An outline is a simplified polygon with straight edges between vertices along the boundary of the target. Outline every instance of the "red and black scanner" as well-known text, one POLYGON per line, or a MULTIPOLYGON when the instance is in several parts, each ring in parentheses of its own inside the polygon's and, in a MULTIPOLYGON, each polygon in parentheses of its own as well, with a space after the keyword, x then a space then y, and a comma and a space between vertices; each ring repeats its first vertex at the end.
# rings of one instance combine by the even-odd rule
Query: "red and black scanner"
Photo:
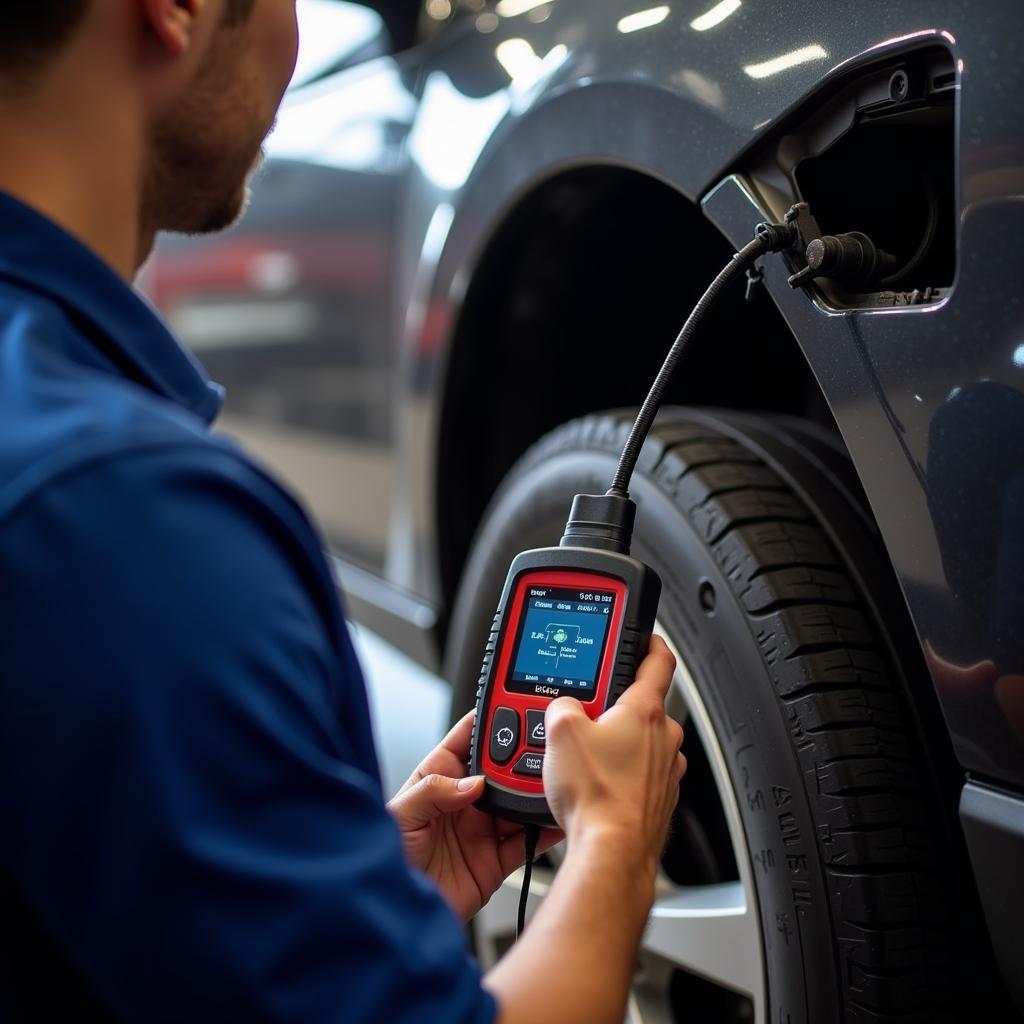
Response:
MULTIPOLYGON (((656 572, 629 554, 636 509, 627 489, 642 448, 685 347, 705 314, 729 283, 745 273, 766 253, 793 251, 801 239, 799 220, 809 213, 805 203, 795 205, 780 224, 758 224, 755 237, 726 264, 697 303, 671 347, 627 437, 612 484, 604 495, 576 495, 560 547, 531 550, 518 555, 511 565, 485 649, 470 756, 470 773, 485 775, 486 785, 478 806, 496 816, 537 827, 555 824, 544 796, 542 777, 545 745, 544 711, 552 699, 565 695, 578 699, 593 720, 614 704, 633 680, 640 660, 646 654, 662 587, 656 572)), ((527 863, 537 839, 527 829, 527 863)), ((520 904, 521 925, 526 902, 520 904)))
POLYGON ((647 651, 661 590, 661 581, 652 569, 628 554, 635 508, 630 499, 609 495, 577 495, 561 546, 523 552, 513 560, 485 648, 470 759, 470 773, 485 775, 486 785, 478 806, 495 816, 529 825, 555 826, 544 793, 542 776, 546 742, 544 711, 553 699, 564 695, 577 699, 593 720, 611 707, 635 678, 637 667, 647 651))

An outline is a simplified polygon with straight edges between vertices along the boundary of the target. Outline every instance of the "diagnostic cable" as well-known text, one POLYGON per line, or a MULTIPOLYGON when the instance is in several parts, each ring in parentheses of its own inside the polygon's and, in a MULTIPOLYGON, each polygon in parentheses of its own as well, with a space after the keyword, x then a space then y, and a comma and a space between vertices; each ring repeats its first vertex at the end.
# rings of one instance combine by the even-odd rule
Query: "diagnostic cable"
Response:
POLYGON ((485 648, 479 683, 469 765, 470 773, 485 776, 485 789, 476 805, 494 816, 523 824, 526 860, 517 923, 517 939, 523 930, 534 857, 541 827, 557 827, 544 796, 542 776, 546 734, 544 712, 552 699, 567 695, 579 700, 588 716, 594 720, 615 703, 634 680, 639 662, 647 652, 661 592, 661 581, 655 570, 629 555, 636 510, 628 489, 637 461, 683 351, 704 317, 727 287, 766 253, 792 251, 801 239, 795 206, 781 223, 759 223, 754 238, 731 258, 697 302, 671 347, 627 437, 611 486, 604 495, 576 494, 560 546, 521 552, 511 563, 485 648))

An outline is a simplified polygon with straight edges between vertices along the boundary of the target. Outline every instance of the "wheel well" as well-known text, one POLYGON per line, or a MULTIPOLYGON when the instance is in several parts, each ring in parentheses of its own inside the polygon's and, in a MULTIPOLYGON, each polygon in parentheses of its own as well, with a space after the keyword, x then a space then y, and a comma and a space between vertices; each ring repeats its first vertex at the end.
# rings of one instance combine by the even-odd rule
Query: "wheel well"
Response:
MULTIPOLYGON (((490 240, 475 269, 453 341, 444 394, 438 461, 438 544, 444 606, 450 608, 476 529, 498 484, 527 448, 555 426, 576 416, 612 407, 639 405, 682 322, 706 286, 731 255, 732 249, 696 206, 667 185, 642 174, 617 167, 587 167, 566 172, 546 181, 517 205, 490 240)), ((743 302, 741 293, 716 307, 684 357, 665 401, 788 413, 836 428, 804 356, 763 288, 752 303, 743 302)))

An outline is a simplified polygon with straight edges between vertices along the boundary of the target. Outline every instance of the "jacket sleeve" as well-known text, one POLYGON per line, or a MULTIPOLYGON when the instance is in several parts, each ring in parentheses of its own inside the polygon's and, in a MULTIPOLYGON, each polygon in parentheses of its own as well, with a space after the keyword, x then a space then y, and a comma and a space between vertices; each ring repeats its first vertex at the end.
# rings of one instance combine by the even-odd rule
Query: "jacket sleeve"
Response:
POLYGON ((156 1022, 280 1021, 295 1024, 338 1022, 490 1022, 496 1009, 467 950, 465 931, 429 881, 406 865, 397 828, 384 806, 372 751, 363 685, 313 533, 295 506, 236 454, 198 443, 127 452, 83 465, 45 486, 6 521, 0 603, 4 610, 0 716, 4 861, 29 907, 83 978, 118 1020, 156 1022), (40 572, 40 551, 54 571, 40 572))

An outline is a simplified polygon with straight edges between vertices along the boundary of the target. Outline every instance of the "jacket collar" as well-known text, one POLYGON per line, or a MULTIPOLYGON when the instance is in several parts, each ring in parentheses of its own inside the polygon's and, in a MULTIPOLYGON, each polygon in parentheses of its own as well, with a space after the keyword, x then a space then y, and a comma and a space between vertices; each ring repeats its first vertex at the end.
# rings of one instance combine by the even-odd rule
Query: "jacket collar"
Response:
POLYGON ((222 386, 211 382, 198 361, 178 343, 155 310, 92 251, 45 216, 6 193, 0 191, 0 276, 50 298, 60 305, 92 345, 123 375, 193 411, 208 423, 215 418, 225 395, 222 386))

